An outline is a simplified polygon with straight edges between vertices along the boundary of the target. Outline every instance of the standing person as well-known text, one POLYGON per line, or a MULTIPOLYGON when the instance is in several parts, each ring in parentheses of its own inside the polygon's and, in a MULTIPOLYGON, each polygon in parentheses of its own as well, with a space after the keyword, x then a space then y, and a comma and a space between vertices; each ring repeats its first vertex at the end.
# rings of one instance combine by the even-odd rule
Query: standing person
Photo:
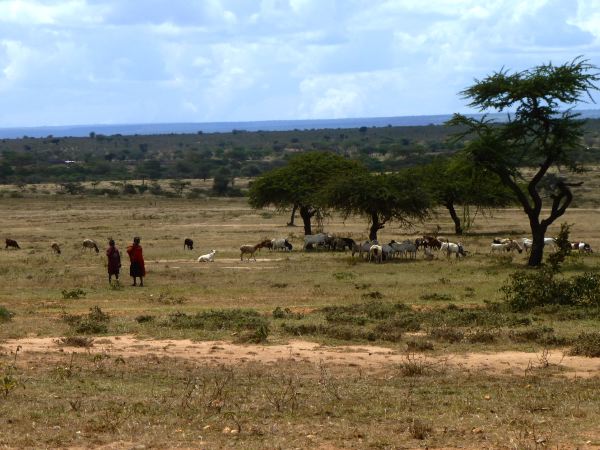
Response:
POLYGON ((136 280, 138 276, 140 279, 139 287, 143 286, 143 278, 145 275, 145 266, 143 257, 142 248, 140 245, 140 237, 134 237, 132 245, 128 246, 127 251, 131 262, 130 269, 130 275, 133 279, 133 283, 132 286, 136 286, 136 280))
POLYGON ((114 239, 109 239, 109 246, 106 251, 108 262, 108 273, 109 285, 111 282, 112 275, 114 275, 118 285, 119 279, 119 274, 121 266, 121 259, 119 250, 116 248, 114 239))

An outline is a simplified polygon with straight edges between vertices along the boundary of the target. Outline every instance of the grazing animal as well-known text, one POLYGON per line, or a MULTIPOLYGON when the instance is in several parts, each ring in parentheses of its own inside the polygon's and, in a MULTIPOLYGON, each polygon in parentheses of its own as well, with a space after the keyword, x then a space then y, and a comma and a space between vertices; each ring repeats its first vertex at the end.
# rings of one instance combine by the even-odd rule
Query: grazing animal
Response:
MULTIPOLYGON (((533 240, 528 238, 523 238, 522 241, 522 246, 527 253, 532 247, 533 245, 533 240)), ((544 238, 544 245, 546 246, 550 246, 554 248, 558 247, 557 246, 556 239, 554 238, 544 238)))
POLYGON ((352 249, 352 258, 356 252, 357 252, 362 259, 363 255, 364 254, 365 254, 367 259, 369 258, 369 254, 371 246, 374 245, 378 244, 378 240, 375 240, 371 241, 366 241, 362 244, 358 245, 359 244, 355 244, 352 249))
POLYGON ((522 246, 526 252, 527 254, 532 247, 533 243, 533 242, 531 239, 527 238, 522 238, 522 246))
POLYGON ((205 254, 200 256, 197 261, 200 262, 214 262, 214 257, 216 253, 216 249, 215 251, 214 249, 209 252, 211 253, 205 254))
POLYGON ((503 252, 507 250, 507 245, 503 243, 493 242, 492 241, 491 248, 491 253, 499 252, 503 252))
POLYGON ((55 242, 52 242, 51 245, 52 250, 57 254, 61 254, 61 250, 59 244, 55 242))
POLYGON ((356 243, 353 239, 349 238, 346 238, 338 237, 334 239, 333 244, 333 250, 340 250, 345 251, 347 247, 348 249, 352 250, 356 243))
POLYGON ((429 260, 433 260, 434 256, 431 248, 427 247, 425 247, 424 250, 424 259, 429 260))
POLYGON ((303 249, 305 250, 312 247, 313 246, 325 245, 327 241, 328 235, 324 233, 317 233, 319 234, 312 235, 308 235, 304 236, 304 245, 303 249))
POLYGON ((240 260, 243 261, 243 257, 246 253, 248 256, 247 260, 249 261, 251 256, 256 262, 255 252, 261 248, 266 247, 266 242, 268 242, 270 246, 271 241, 263 241, 255 245, 247 244, 241 246, 240 249, 241 254, 240 256, 240 260))
POLYGON ((85 249, 94 249, 96 253, 99 253, 99 249, 97 245, 94 240, 90 239, 84 239, 82 243, 82 247, 85 249))
POLYGON ((370 246, 369 253, 369 261, 373 261, 377 263, 381 263, 383 259, 383 249, 381 245, 375 244, 370 246))
POLYGON ((574 242, 572 243, 571 244, 571 248, 574 250, 578 250, 580 254, 581 253, 586 253, 588 254, 593 253, 592 247, 589 243, 581 242, 574 242))
POLYGON ((420 238, 415 241, 415 245, 417 246, 417 250, 420 247, 427 248, 427 247, 431 248, 440 249, 442 245, 442 241, 435 237, 426 235, 421 238, 420 238))
POLYGON ((184 249, 193 250, 193 245, 194 243, 192 239, 188 238, 187 237, 184 241, 184 249))
POLYGON ((382 251, 383 257, 384 260, 388 260, 392 259, 395 253, 395 252, 391 245, 389 244, 384 244, 380 247, 382 247, 382 251))
POLYGON ((20 247, 17 242, 16 240, 10 239, 9 238, 5 239, 6 246, 5 249, 11 248, 20 249, 20 247))
POLYGON ((557 243, 555 238, 544 238, 544 245, 546 246, 550 246, 554 248, 557 248, 557 243))
POLYGON ((512 239, 506 238, 500 239, 502 238, 495 238, 491 245, 491 252, 493 253, 496 251, 503 251, 510 252, 514 250, 517 250, 519 254, 523 252, 523 247, 516 241, 512 239))
POLYGON ((271 248, 274 252, 276 250, 291 251, 293 247, 291 243, 285 238, 275 238, 270 241, 271 243, 271 248))
POLYGON ((262 248, 267 248, 270 250, 272 250, 272 240, 270 239, 265 239, 259 243, 259 250, 262 248))
MULTIPOLYGON (((394 249, 394 252, 402 257, 409 257, 412 259, 416 259, 417 245, 409 240, 406 240, 401 243, 395 242, 397 241, 392 240, 389 245, 394 249)), ((426 246, 423 248, 431 248, 426 246)))
POLYGON ((441 246, 440 251, 445 252, 448 259, 454 253, 457 259, 461 256, 465 257, 467 253, 464 249, 463 245, 460 243, 443 242, 441 246))

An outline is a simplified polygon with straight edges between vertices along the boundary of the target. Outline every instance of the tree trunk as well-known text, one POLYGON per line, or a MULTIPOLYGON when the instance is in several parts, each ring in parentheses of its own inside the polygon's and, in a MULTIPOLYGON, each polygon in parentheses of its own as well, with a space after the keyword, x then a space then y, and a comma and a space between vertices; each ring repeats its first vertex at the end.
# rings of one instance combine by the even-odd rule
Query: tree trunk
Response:
POLYGON ((531 267, 537 267, 541 265, 543 260, 544 240, 545 235, 547 227, 544 226, 538 223, 537 220, 530 218, 530 223, 532 234, 532 238, 533 242, 531 252, 529 257, 528 264, 531 267))
POLYGON ((457 235, 461 235, 463 234, 463 230, 462 228, 460 219, 455 210, 454 205, 452 202, 446 202, 445 205, 449 212, 452 219, 454 223, 455 229, 455 234, 457 235))
POLYGON ((314 214, 314 212, 312 212, 310 207, 301 206, 299 209, 300 213, 301 218, 302 216, 303 222, 305 235, 310 235, 312 234, 311 223, 311 219, 314 214))
POLYGON ((372 213, 374 214, 371 214, 371 224, 369 232, 369 239, 370 241, 377 240, 377 236, 378 230, 384 228, 384 224, 379 221, 379 217, 376 213, 372 213))
POLYGON ((298 208, 298 205, 294 203, 290 218, 290 220, 287 224, 287 226, 291 226, 289 227, 295 226, 295 215, 298 208))

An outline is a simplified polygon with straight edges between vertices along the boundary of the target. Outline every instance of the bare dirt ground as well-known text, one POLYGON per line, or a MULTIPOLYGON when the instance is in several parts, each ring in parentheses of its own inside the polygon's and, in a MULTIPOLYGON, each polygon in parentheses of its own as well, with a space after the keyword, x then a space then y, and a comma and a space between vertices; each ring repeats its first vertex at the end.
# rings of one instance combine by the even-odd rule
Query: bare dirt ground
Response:
MULTIPOLYGON (((379 346, 342 346, 330 347, 303 340, 294 340, 282 345, 238 345, 223 341, 208 341, 196 342, 188 339, 178 340, 141 340, 129 335, 98 338, 90 348, 62 346, 57 338, 26 338, 5 341, 0 348, 7 352, 20 348, 20 355, 30 362, 34 362, 37 356, 42 355, 46 358, 53 353, 59 355, 72 352, 97 354, 102 353, 124 358, 148 356, 180 358, 210 364, 221 364, 228 365, 246 362, 255 362, 274 364, 282 360, 292 360, 310 362, 326 361, 328 364, 343 367, 357 367, 368 370, 382 369, 407 362, 408 355, 391 349, 379 346)), ((525 375, 529 370, 545 366, 555 367, 562 376, 586 378, 600 376, 600 359, 568 356, 561 351, 556 350, 546 354, 510 351, 489 353, 446 354, 439 357, 410 355, 423 363, 446 365, 447 367, 469 371, 481 371, 489 374, 502 375, 525 375)))

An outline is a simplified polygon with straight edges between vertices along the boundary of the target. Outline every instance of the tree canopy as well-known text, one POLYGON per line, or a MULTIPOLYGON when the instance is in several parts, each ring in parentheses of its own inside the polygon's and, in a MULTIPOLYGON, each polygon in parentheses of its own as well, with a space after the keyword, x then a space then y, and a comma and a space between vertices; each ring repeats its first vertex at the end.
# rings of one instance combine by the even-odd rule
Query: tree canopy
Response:
POLYGON ((252 207, 261 208, 268 206, 273 206, 279 209, 285 209, 297 207, 303 220, 305 234, 312 234, 311 218, 325 207, 321 193, 321 189, 332 179, 342 177, 345 173, 355 170, 359 167, 359 163, 328 152, 308 152, 291 157, 287 165, 264 174, 252 183, 249 190, 249 203, 252 207))
POLYGON ((503 184, 513 192, 529 219, 533 240, 533 246, 528 263, 532 266, 540 265, 543 257, 544 237, 548 227, 567 210, 573 199, 572 185, 564 177, 556 177, 548 184, 549 169, 563 167, 571 171, 582 171, 577 159, 584 147, 583 140, 583 122, 571 108, 579 102, 591 98, 591 92, 597 90, 598 68, 579 56, 570 62, 556 66, 551 63, 512 73, 503 69, 475 83, 461 93, 464 98, 470 101, 469 106, 484 111, 508 112, 504 122, 494 122, 486 116, 478 120, 457 113, 449 123, 465 127, 466 131, 459 136, 467 139, 464 152, 473 162, 498 175, 503 184), (544 200, 548 200, 550 212, 545 218, 541 218, 544 200), (550 194, 543 198, 543 185, 550 186, 550 194), (525 175, 524 167, 534 168, 532 175, 525 175))
POLYGON ((515 201, 513 194, 501 181, 497 175, 480 165, 476 164, 462 152, 450 157, 438 157, 428 164, 411 169, 411 173, 418 177, 432 199, 434 203, 444 206, 448 211, 455 225, 455 231, 457 235, 463 234, 463 227, 468 228, 475 215, 480 211, 490 208, 505 206, 515 201), (457 212, 458 207, 462 208, 462 215, 457 212), (475 208, 475 213, 471 216, 471 207, 475 208))
POLYGON ((333 180, 325 187, 323 194, 327 204, 331 207, 340 211, 347 217, 353 213, 367 217, 370 223, 369 240, 377 240, 377 234, 389 221, 395 221, 405 225, 411 225, 414 220, 422 220, 427 216, 430 204, 429 197, 416 178, 412 176, 407 172, 388 174, 377 174, 369 173, 366 168, 361 167, 343 177, 333 180))

